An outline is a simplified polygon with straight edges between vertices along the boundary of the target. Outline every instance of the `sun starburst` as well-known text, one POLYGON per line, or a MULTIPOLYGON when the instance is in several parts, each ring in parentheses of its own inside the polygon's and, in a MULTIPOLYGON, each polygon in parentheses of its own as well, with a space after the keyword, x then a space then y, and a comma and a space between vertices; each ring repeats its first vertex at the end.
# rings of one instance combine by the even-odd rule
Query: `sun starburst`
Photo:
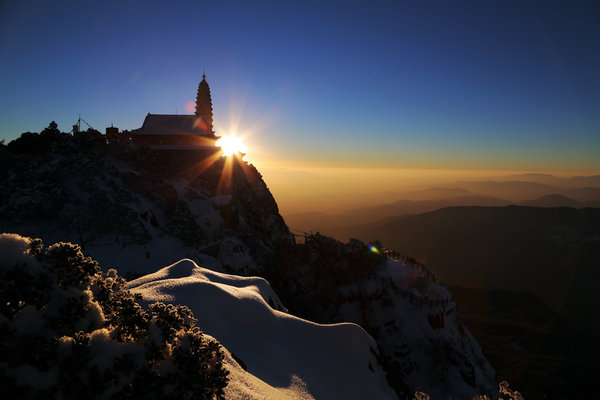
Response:
POLYGON ((246 147, 243 142, 241 138, 237 137, 234 133, 221 137, 215 144, 222 149, 222 152, 225 157, 228 157, 235 154, 242 153, 242 154, 246 151, 246 147))

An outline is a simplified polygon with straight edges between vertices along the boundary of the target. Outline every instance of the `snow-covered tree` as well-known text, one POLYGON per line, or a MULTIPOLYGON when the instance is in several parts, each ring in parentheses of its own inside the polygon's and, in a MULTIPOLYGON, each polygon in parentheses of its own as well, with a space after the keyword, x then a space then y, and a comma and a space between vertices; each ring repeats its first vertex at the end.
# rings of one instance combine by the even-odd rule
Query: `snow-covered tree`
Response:
POLYGON ((83 255, 79 246, 62 242, 45 248, 40 240, 27 238, 14 234, 0 234, 0 397, 4 399, 20 398, 106 398, 203 399, 221 398, 227 382, 227 373, 222 365, 223 355, 217 342, 204 336, 195 325, 196 321, 188 307, 155 303, 145 310, 137 303, 138 298, 125 289, 125 280, 117 275, 116 271, 101 272, 94 260, 83 255))

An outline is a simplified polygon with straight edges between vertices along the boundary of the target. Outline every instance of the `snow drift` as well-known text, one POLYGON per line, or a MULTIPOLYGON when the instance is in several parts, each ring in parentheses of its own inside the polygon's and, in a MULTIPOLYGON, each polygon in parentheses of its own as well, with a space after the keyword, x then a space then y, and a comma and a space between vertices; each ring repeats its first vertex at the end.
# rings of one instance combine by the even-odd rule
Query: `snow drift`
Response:
POLYGON ((128 285, 132 292, 141 294, 146 304, 157 301, 186 305, 192 310, 204 332, 220 341, 235 357, 228 357, 230 362, 231 382, 226 392, 229 398, 253 398, 276 397, 306 398, 391 399, 396 396, 386 383, 385 374, 377 363, 375 356, 377 346, 374 340, 358 325, 350 323, 323 325, 310 322, 274 309, 269 304, 282 309, 280 300, 265 279, 253 277, 240 277, 207 270, 186 259, 133 281, 128 285), (233 364, 232 359, 239 359, 239 366, 233 364), (248 371, 244 373, 240 366, 244 366, 248 371))

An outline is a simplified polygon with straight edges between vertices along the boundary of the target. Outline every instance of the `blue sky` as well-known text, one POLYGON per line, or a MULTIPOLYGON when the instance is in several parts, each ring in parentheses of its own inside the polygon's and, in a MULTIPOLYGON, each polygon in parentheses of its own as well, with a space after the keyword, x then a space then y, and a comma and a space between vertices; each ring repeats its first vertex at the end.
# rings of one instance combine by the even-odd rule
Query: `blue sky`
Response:
POLYGON ((67 132, 80 114, 99 131, 112 123, 124 130, 140 127, 146 113, 186 113, 186 103, 193 100, 204 67, 212 91, 217 134, 225 134, 232 130, 247 136, 248 158, 259 165, 301 166, 457 168, 600 173, 600 5, 583 1, 329 1, 229 1, 201 2, 124 0, 117 2, 16 1, 0 3, 0 139, 11 140, 24 131, 40 131, 53 119, 67 132))

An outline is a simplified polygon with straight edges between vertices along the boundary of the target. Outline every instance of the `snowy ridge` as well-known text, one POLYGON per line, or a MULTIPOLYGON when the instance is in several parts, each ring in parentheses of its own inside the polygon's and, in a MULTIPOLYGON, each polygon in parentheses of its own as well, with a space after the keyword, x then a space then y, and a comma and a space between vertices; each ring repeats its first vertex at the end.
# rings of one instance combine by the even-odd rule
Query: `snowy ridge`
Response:
MULTIPOLYGON (((136 279, 128 284, 129 289, 134 289, 144 285, 147 291, 151 287, 155 287, 159 290, 155 293, 155 296, 165 296, 165 299, 156 301, 171 301, 169 295, 161 294, 161 288, 200 281, 218 286, 238 299, 248 297, 250 292, 259 295, 265 303, 278 310, 287 311, 276 294, 265 279, 260 277, 245 277, 220 273, 210 269, 201 268, 193 261, 189 259, 183 259, 178 262, 163 268, 154 273, 136 279)), ((205 257, 207 260, 211 257, 205 257)))
POLYGON ((357 324, 345 323, 327 325, 317 324, 271 308, 268 303, 270 298, 274 304, 280 304, 278 297, 263 278, 246 278, 214 272, 200 267, 190 260, 183 260, 157 272, 132 281, 129 286, 132 292, 142 294, 145 304, 160 300, 190 307, 204 332, 214 337, 245 364, 248 372, 261 382, 243 375, 237 367, 230 369, 243 378, 231 387, 231 398, 265 398, 261 390, 269 391, 274 388, 281 392, 281 397, 304 398, 386 399, 392 399, 396 396, 386 383, 385 374, 378 364, 374 353, 378 344, 357 324), (249 381, 258 386, 257 392, 248 393, 243 389, 249 381))

